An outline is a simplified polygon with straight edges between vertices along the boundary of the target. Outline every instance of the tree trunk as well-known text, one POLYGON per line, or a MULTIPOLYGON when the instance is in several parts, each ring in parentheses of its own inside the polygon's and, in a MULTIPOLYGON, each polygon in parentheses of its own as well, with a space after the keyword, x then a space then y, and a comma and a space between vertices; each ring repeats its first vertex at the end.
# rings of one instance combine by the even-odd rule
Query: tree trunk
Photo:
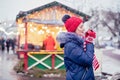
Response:
POLYGON ((120 33, 119 31, 118 40, 118 47, 120 50, 120 33))

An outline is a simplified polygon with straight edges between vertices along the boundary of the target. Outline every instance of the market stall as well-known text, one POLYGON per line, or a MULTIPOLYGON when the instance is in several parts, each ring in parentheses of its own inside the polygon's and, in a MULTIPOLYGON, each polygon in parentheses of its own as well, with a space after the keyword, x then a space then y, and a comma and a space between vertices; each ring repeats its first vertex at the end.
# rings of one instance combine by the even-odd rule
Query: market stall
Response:
POLYGON ((59 43, 56 40, 56 35, 61 31, 66 31, 62 21, 61 20, 62 16, 66 14, 68 14, 72 16, 82 17, 85 21, 89 19, 91 17, 83 13, 69 7, 58 2, 54 1, 55 2, 52 2, 34 9, 24 12, 25 11, 20 11, 18 15, 16 17, 16 22, 18 25, 18 29, 19 35, 18 42, 19 44, 17 52, 18 52, 19 56, 19 58, 24 58, 24 66, 25 70, 32 69, 30 68, 37 67, 43 69, 62 69, 64 68, 63 57, 63 50, 59 47, 59 43), (44 47, 44 41, 46 37, 49 34, 51 34, 55 42, 55 45, 53 50, 45 50, 44 47))

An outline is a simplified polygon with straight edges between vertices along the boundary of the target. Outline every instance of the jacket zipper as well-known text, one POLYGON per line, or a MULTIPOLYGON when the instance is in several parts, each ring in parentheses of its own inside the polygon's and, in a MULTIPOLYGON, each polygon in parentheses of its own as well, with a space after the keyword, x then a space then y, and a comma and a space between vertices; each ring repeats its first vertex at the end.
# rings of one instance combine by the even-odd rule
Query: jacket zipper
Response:
POLYGON ((80 79, 83 80, 84 80, 86 74, 88 70, 88 68, 86 68, 84 73, 83 74, 82 78, 80 79))

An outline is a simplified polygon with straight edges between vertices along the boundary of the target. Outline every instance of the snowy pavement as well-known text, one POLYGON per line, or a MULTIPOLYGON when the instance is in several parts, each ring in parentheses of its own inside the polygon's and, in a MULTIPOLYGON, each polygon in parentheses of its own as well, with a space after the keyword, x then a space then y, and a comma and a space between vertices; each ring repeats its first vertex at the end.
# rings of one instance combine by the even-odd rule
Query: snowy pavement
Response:
MULTIPOLYGON (((120 73, 120 50, 111 48, 106 48, 102 49, 95 49, 95 53, 99 61, 100 65, 99 69, 96 71, 95 70, 95 75, 100 74, 103 72, 106 73, 114 75, 114 74, 119 73, 120 73)), ((21 78, 17 75, 16 74, 13 69, 13 68, 17 62, 18 58, 17 60, 17 55, 16 55, 11 52, 9 54, 5 52, 5 53, 0 52, 0 80, 28 80, 30 79, 25 79, 21 78)), ((110 80, 109 78, 108 80, 110 80)))
POLYGON ((98 59, 100 59, 101 66, 100 67, 101 72, 105 72, 111 74, 113 74, 120 73, 120 49, 108 48, 104 48, 106 49, 97 50, 97 56, 99 56, 98 59))

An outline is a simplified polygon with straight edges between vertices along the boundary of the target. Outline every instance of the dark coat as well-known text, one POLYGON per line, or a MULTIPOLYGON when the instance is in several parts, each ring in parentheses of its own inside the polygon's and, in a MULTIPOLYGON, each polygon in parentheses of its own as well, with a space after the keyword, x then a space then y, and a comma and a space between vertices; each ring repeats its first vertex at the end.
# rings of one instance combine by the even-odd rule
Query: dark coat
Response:
POLYGON ((60 41, 61 46, 64 47, 64 62, 66 69, 66 80, 95 80, 94 77, 94 73, 93 69, 92 64, 94 53, 94 45, 91 43, 87 44, 86 47, 86 51, 84 51, 83 46, 83 42, 84 42, 83 38, 74 33, 68 32, 60 32, 57 37, 58 38, 56 38, 59 43, 60 41))

